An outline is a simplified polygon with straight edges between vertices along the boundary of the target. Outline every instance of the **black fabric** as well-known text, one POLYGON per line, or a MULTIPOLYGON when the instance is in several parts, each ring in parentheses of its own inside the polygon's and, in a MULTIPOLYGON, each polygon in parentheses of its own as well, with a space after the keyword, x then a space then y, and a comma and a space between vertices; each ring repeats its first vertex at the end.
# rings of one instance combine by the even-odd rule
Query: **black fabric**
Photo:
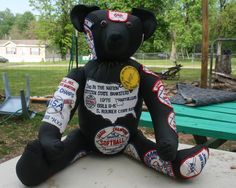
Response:
POLYGON ((136 16, 140 18, 143 24, 143 30, 144 36, 144 40, 146 40, 152 36, 155 31, 157 26, 157 22, 154 14, 151 12, 147 10, 137 8, 133 8, 132 11, 132 15, 136 16))
POLYGON ((16 168, 16 172, 18 177, 24 185, 31 186, 35 186, 41 183, 59 171, 63 169, 71 163, 78 153, 83 152, 83 155, 90 152, 88 144, 85 137, 81 133, 79 129, 78 129, 71 132, 63 142, 64 150, 53 160, 48 161, 45 155, 45 150, 41 145, 39 140, 35 140, 31 142, 26 146, 25 150, 20 158, 17 163, 16 168))
MULTIPOLYGON (((164 168, 162 169, 167 169, 167 166, 163 166, 158 169, 157 167, 157 169, 153 166, 149 166, 151 164, 146 164, 144 159, 146 154, 151 151, 156 150, 157 153, 160 158, 161 158, 160 153, 161 155, 161 152, 157 146, 156 148, 156 143, 155 143, 148 139, 143 135, 141 131, 139 131, 135 137, 130 141, 130 144, 132 144, 137 152, 138 155, 140 159, 144 164, 155 169, 155 170, 159 170, 161 171, 159 172, 164 172, 159 169, 164 168)), ((180 168, 183 161, 186 159, 193 157, 199 153, 197 152, 199 152, 204 149, 208 150, 205 146, 201 145, 197 145, 194 147, 177 151, 176 154, 175 158, 173 161, 165 160, 166 161, 171 165, 171 169, 173 170, 174 176, 172 176, 178 179, 186 179, 186 177, 183 177, 180 172, 180 168)), ((156 162, 158 165, 158 163, 161 164, 161 161, 157 162, 159 160, 158 158, 156 162)), ((155 157, 159 158, 156 156, 155 156, 155 157)), ((130 156, 133 157, 135 156, 130 156)))
MULTIPOLYGON (((177 151, 178 141, 173 109, 165 92, 163 84, 158 76, 130 58, 137 50, 142 42, 144 36, 145 41, 154 33, 156 26, 156 20, 154 15, 146 10, 138 9, 133 9, 132 14, 114 13, 110 15, 115 18, 107 17, 107 11, 94 6, 90 7, 82 5, 78 5, 71 11, 71 19, 73 24, 78 31, 85 32, 94 57, 98 57, 90 61, 82 68, 73 69, 60 84, 59 90, 57 90, 55 96, 61 99, 59 105, 59 110, 57 104, 53 106, 55 113, 50 113, 46 112, 47 117, 43 120, 50 123, 43 123, 39 132, 39 139, 28 145, 16 166, 17 174, 22 183, 26 185, 36 185, 40 183, 67 166, 78 157, 90 152, 98 152, 105 155, 115 155, 124 151, 126 146, 133 143, 143 161, 144 154, 150 149, 154 150, 154 155, 151 154, 150 163, 153 162, 151 158, 159 156, 163 161, 175 161, 182 158, 177 151), (142 135, 138 131, 138 125, 144 100, 150 112, 155 133, 156 143, 149 141, 142 135), (61 141, 62 132, 78 108, 78 112, 80 129, 75 130, 70 133, 64 141, 61 141)), ((185 155, 191 155, 191 149, 190 152, 181 152, 185 155)), ((178 163, 176 169, 178 171, 178 163)))
POLYGON ((40 128, 39 133, 39 137, 38 135, 41 144, 45 152, 45 154, 48 160, 51 161, 55 160, 63 151, 64 149, 64 145, 61 139, 62 134, 60 132, 58 128, 47 123, 44 123, 40 128))
POLYGON ((85 16, 86 18, 86 15, 93 11, 98 10, 99 10, 99 7, 95 6, 76 5, 72 10, 70 14, 71 21, 74 26, 78 31, 83 32, 84 30, 84 25, 83 27, 85 16))
POLYGON ((177 89, 178 93, 175 96, 171 97, 171 102, 175 104, 183 104, 195 106, 201 106, 218 103, 227 102, 233 101, 236 100, 236 92, 232 92, 220 90, 212 89, 204 89, 190 85, 191 84, 183 84, 179 83, 181 84, 177 84, 177 89))
POLYGON ((118 23, 110 21, 107 17, 107 12, 104 10, 97 10, 87 15, 86 19, 90 20, 94 25, 90 29, 93 34, 93 38, 95 46, 96 55, 98 59, 103 61, 126 60, 135 53, 141 44, 142 40, 143 29, 141 20, 137 17, 130 15, 127 22, 131 22, 133 26, 128 27, 126 23, 118 23), (104 19, 108 24, 104 27, 100 24, 104 19))
POLYGON ((173 112, 173 108, 172 107, 162 103, 160 101, 158 98, 158 93, 152 91, 155 84, 159 81, 161 82, 160 78, 156 75, 153 73, 154 74, 149 74, 142 70, 141 75, 141 83, 142 81, 141 87, 142 95, 147 106, 149 110, 152 120, 155 133, 156 140, 157 142, 157 146, 159 149, 159 154, 161 158, 165 160, 170 161, 174 160, 176 155, 178 144, 178 137, 176 133, 170 126, 168 123, 168 118, 169 114, 173 112))

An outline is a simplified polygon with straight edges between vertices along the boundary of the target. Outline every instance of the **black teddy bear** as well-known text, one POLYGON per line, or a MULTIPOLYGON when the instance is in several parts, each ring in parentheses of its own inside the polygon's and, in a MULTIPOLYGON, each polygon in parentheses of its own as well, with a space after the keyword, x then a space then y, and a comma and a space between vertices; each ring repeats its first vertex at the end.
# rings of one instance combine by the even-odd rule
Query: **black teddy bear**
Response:
POLYGON ((101 10, 95 6, 76 5, 71 12, 71 20, 75 28, 80 32, 84 32, 93 55, 93 59, 84 66, 73 70, 63 79, 49 104, 39 131, 38 139, 31 142, 27 145, 24 152, 18 162, 16 168, 17 175, 23 184, 30 186, 36 185, 41 183, 79 158, 93 152, 97 152, 106 155, 112 155, 124 153, 134 158, 148 166, 171 177, 182 179, 186 179, 198 176, 205 165, 209 155, 208 150, 205 146, 198 145, 192 148, 178 151, 178 136, 176 131, 175 116, 170 102, 165 92, 163 84, 158 76, 131 58, 143 42, 151 37, 155 30, 157 23, 154 14, 144 9, 133 8, 131 13, 126 13, 108 10, 101 10), (143 101, 146 103, 152 118, 156 141, 155 143, 146 138, 137 128, 142 110, 143 101), (71 132, 65 139, 61 140, 62 134, 77 108, 78 110, 80 128, 71 132))

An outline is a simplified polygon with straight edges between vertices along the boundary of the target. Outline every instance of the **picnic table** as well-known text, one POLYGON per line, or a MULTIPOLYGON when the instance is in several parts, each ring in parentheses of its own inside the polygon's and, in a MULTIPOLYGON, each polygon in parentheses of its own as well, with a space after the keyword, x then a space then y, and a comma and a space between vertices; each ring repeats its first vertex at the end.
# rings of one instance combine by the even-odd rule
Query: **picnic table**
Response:
MULTIPOLYGON (((177 131, 187 134, 192 134, 197 144, 204 144, 212 148, 216 148, 224 143, 229 140, 236 141, 236 101, 232 102, 222 103, 205 106, 193 107, 182 105, 173 104, 174 111, 176 115, 176 121, 177 131)), ((142 112, 140 121, 139 125, 144 127, 148 127, 152 128, 153 127, 151 119, 149 112, 142 112)))

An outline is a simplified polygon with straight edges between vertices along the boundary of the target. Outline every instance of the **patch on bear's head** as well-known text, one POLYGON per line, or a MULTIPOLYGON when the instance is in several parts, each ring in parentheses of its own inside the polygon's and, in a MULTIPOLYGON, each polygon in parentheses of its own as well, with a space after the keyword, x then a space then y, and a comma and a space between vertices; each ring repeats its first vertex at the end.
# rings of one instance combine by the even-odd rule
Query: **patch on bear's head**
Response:
POLYGON ((126 13, 117 11, 105 10, 100 10, 98 6, 93 6, 77 5, 72 9, 71 14, 71 19, 72 23, 76 29, 80 32, 84 32, 86 36, 87 41, 94 57, 100 60, 111 61, 116 61, 129 59, 137 50, 141 44, 143 40, 146 40, 151 37, 155 30, 157 25, 155 16, 152 12, 142 9, 133 8, 131 13, 126 13))

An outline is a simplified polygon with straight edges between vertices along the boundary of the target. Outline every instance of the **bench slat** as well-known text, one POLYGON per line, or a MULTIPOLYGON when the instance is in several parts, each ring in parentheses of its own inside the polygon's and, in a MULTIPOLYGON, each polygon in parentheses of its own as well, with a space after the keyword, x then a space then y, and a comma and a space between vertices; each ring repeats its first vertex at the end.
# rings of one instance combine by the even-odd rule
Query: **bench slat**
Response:
POLYGON ((235 114, 228 114, 217 112, 208 111, 202 110, 197 107, 189 107, 181 105, 174 105, 174 110, 176 114, 176 115, 180 116, 184 116, 193 117, 200 119, 214 120, 222 122, 228 122, 235 123, 236 125, 236 111, 235 109, 235 114))
MULTIPOLYGON (((216 120, 199 119, 191 117, 181 116, 176 115, 176 120, 177 128, 178 132, 181 132, 189 134, 194 134, 198 135, 203 136, 218 138, 230 140, 236 140, 236 124, 234 123, 224 122, 214 121, 216 120)), ((143 126, 153 128, 152 122, 151 119, 149 112, 142 112, 142 113, 139 125, 143 126)))

